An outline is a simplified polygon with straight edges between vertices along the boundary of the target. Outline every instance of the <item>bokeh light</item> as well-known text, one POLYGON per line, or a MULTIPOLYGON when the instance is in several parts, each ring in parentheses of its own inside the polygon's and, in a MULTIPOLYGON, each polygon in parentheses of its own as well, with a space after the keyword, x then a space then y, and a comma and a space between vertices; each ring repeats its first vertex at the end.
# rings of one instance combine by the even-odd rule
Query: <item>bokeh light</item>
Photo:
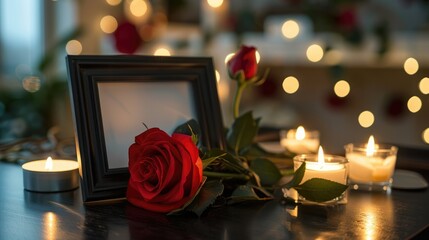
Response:
POLYGON ((220 74, 218 70, 215 70, 215 75, 217 83, 221 82, 220 81, 220 74))
POLYGON ((375 121, 375 118, 373 113, 369 111, 363 111, 363 112, 359 114, 358 119, 359 124, 363 127, 366 128, 372 126, 375 121))
POLYGON ((288 20, 284 22, 282 26, 282 33, 285 38, 292 39, 298 36, 300 29, 299 25, 296 21, 292 20, 288 20))
POLYGON ((257 63, 259 63, 261 58, 260 55, 261 54, 257 51, 255 51, 255 56, 257 63))
POLYGON ((282 85, 283 89, 286 93, 291 94, 295 93, 299 88, 299 83, 298 79, 292 76, 291 76, 284 78, 282 85))
POLYGON ((223 3, 223 0, 207 0, 208 5, 211 7, 216 8, 220 7, 223 3))
POLYGON ((408 100, 407 105, 407 106, 410 112, 414 113, 418 112, 421 108, 422 106, 422 102, 420 98, 416 96, 413 96, 408 100))
POLYGON ((148 20, 149 17, 152 13, 152 7, 149 1, 145 0, 128 0, 123 4, 124 8, 124 12, 127 19, 131 22, 137 25, 143 23, 148 20))
POLYGON ((345 97, 349 94, 350 90, 350 86, 348 82, 344 80, 340 80, 335 84, 334 89, 335 94, 339 97, 345 97))
POLYGON ((225 58, 224 62, 225 62, 226 65, 228 61, 233 57, 235 53, 229 53, 225 58))
POLYGON ((137 17, 141 17, 145 15, 147 12, 148 8, 147 3, 143 0, 132 0, 132 1, 130 4, 130 11, 133 15, 137 17))
POLYGON ((161 48, 156 49, 154 53, 155 56, 171 56, 171 52, 166 48, 161 47, 161 48))
POLYGON ((309 46, 306 53, 308 60, 312 62, 318 62, 323 58, 324 52, 321 46, 316 44, 312 44, 314 45, 309 46))
POLYGON ((103 32, 108 34, 112 33, 117 29, 118 25, 118 23, 115 17, 108 15, 102 18, 100 22, 100 27, 103 32))
POLYGON ((427 128, 423 131, 422 136, 422 137, 425 143, 429 144, 429 128, 427 128))
POLYGON ((429 79, 428 77, 424 77, 419 83, 419 87, 420 91, 424 94, 429 94, 429 79))
POLYGON ((223 82, 219 82, 219 84, 217 84, 217 88, 218 92, 219 100, 223 102, 223 101, 227 101, 229 98, 230 92, 229 83, 225 81, 223 82))
POLYGON ((28 76, 24 78, 22 82, 23 88, 27 91, 33 93, 39 91, 41 86, 41 81, 39 77, 35 76, 28 76))
POLYGON ((413 58, 408 58, 404 63, 404 69, 407 74, 411 75, 415 74, 418 70, 419 69, 419 65, 417 60, 413 58))
POLYGON ((106 0, 106 4, 107 3, 111 6, 115 6, 119 5, 122 1, 123 0, 106 0))
POLYGON ((83 48, 81 43, 77 40, 70 40, 66 45, 66 50, 67 54, 72 55, 77 55, 81 54, 83 48))

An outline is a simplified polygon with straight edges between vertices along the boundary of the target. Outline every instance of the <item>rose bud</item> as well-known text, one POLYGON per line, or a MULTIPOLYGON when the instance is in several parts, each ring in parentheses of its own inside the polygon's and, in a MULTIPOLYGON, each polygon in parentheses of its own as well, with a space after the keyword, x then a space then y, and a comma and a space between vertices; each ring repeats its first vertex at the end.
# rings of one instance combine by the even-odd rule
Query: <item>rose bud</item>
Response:
POLYGON ((243 71, 245 79, 250 79, 256 76, 257 72, 258 65, 256 59, 256 48, 254 47, 250 47, 243 45, 234 55, 227 63, 227 66, 230 77, 234 79, 237 79, 239 73, 240 75, 240 71, 243 71))

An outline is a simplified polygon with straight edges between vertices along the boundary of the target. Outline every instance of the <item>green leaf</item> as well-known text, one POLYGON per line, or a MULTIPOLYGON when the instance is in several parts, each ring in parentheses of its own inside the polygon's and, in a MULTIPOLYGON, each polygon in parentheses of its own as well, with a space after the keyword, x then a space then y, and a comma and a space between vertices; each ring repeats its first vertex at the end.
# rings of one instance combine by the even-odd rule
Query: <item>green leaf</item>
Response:
POLYGON ((249 167, 247 163, 248 162, 244 162, 239 158, 241 157, 237 157, 229 153, 225 154, 227 155, 221 157, 220 160, 224 165, 226 168, 240 173, 249 174, 249 167))
POLYGON ((249 185, 239 185, 233 192, 230 197, 228 201, 229 204, 232 204, 250 200, 268 200, 273 198, 271 197, 266 196, 264 197, 259 197, 257 193, 256 194, 255 189, 253 186, 249 185))
POLYGON ((223 156, 228 153, 224 150, 217 148, 216 148, 209 149, 204 149, 203 151, 203 155, 201 157, 202 159, 206 159, 219 156, 223 156))
POLYGON ((299 168, 295 171, 294 176, 291 181, 284 185, 283 187, 287 188, 288 189, 293 188, 299 185, 301 182, 303 178, 305 172, 305 168, 306 164, 304 161, 299 168))
POLYGON ((298 192, 301 195, 307 200, 318 202, 323 202, 328 201, 340 196, 349 186, 325 179, 317 178, 313 178, 309 180, 298 186, 294 187, 298 192))
POLYGON ((235 156, 223 150, 219 149, 212 149, 210 150, 205 152, 204 156, 201 158, 206 159, 213 157, 217 158, 210 162, 210 164, 213 163, 212 165, 218 165, 217 169, 219 170, 219 166, 221 170, 228 170, 240 173, 249 174, 249 168, 247 164, 247 163, 242 161, 239 156, 235 156))
POLYGON ((285 152, 279 153, 273 153, 266 150, 262 147, 261 147, 259 143, 253 143, 249 149, 247 153, 247 155, 260 156, 273 156, 284 157, 289 156, 284 153, 285 152))
POLYGON ((227 143, 229 148, 233 150, 236 155, 243 154, 243 149, 249 148, 252 144, 255 137, 258 131, 259 126, 259 119, 254 119, 251 111, 249 111, 235 119, 231 127, 228 131, 227 136, 227 143))
POLYGON ((215 180, 211 181, 207 181, 203 186, 201 190, 197 196, 192 203, 185 209, 188 211, 194 212, 196 215, 201 216, 204 211, 211 205, 215 202, 216 198, 220 196, 223 192, 224 188, 224 185, 218 180, 215 180))
POLYGON ((262 158, 257 158, 253 160, 252 159, 250 167, 259 177, 262 185, 265 186, 271 186, 277 183, 282 176, 278 168, 270 161, 266 159, 262 158))
POLYGON ((224 153, 221 153, 218 155, 204 159, 202 161, 203 165, 203 169, 204 169, 208 166, 214 161, 220 158, 225 156, 228 153, 222 152, 224 153))
POLYGON ((247 185, 240 185, 235 189, 231 195, 233 197, 249 197, 258 198, 257 194, 255 192, 251 186, 247 185))
POLYGON ((203 171, 203 175, 210 178, 216 178, 224 180, 228 180, 233 179, 237 180, 248 181, 250 180, 250 176, 245 174, 239 173, 218 172, 211 171, 203 171))
POLYGON ((294 174, 294 170, 292 169, 280 169, 280 171, 283 177, 284 176, 290 176, 294 174))
POLYGON ((288 153, 290 152, 270 152, 261 147, 260 143, 253 143, 248 149, 246 153, 246 157, 249 158, 253 159, 259 157, 263 157, 270 160, 275 160, 282 161, 291 160, 290 163, 293 163, 292 158, 297 155, 293 154, 288 153))
POLYGON ((251 163, 254 159, 262 157, 270 161, 275 164, 280 171, 287 171, 284 173, 282 172, 282 175, 291 175, 294 173, 293 166, 293 159, 294 155, 291 155, 285 152, 277 153, 269 152, 262 148, 258 143, 255 143, 250 146, 246 152, 246 159, 251 163))
POLYGON ((253 143, 249 149, 247 153, 247 155, 258 156, 274 155, 276 155, 269 152, 264 149, 257 143, 253 143))
POLYGON ((185 134, 191 136, 194 143, 197 144, 201 132, 200 127, 198 123, 195 119, 192 119, 188 121, 176 127, 176 128, 174 131, 174 133, 178 133, 185 134))

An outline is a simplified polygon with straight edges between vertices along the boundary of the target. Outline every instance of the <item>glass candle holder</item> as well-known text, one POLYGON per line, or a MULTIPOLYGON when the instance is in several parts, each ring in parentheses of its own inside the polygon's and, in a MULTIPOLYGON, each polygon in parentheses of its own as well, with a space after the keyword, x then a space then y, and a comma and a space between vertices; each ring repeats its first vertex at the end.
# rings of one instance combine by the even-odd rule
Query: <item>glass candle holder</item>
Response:
POLYGON ((280 131, 280 142, 283 147, 289 152, 297 154, 317 153, 318 148, 320 144, 319 133, 318 131, 307 131, 303 128, 298 127, 297 129, 284 130, 280 131))
POLYGON ((388 145, 377 144, 372 151, 368 151, 368 145, 364 144, 354 144, 350 143, 345 146, 346 157, 350 164, 350 169, 349 178, 351 187, 356 190, 379 191, 390 191, 393 180, 392 179, 396 162, 398 148, 394 146, 388 145))
MULTIPOLYGON (((323 155, 324 162, 319 161, 320 156, 315 154, 309 155, 303 154, 294 157, 294 169, 295 171, 300 167, 303 162, 306 162, 306 167, 303 178, 300 184, 304 183, 309 180, 315 178, 319 178, 328 180, 336 182, 344 185, 348 185, 348 163, 347 159, 341 156, 331 155, 323 155)), ((334 205, 337 204, 347 204, 347 190, 345 191, 339 196, 331 200, 324 202, 314 202, 306 199, 293 189, 288 190, 289 197, 294 198, 295 202, 310 204, 334 205)))

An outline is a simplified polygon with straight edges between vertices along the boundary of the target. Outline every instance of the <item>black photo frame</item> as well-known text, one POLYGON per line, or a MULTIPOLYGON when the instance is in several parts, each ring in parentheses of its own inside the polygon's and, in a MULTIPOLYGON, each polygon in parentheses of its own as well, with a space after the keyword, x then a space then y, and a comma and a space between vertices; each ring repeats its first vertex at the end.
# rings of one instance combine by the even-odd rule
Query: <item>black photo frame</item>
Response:
POLYGON ((81 188, 84 203, 125 198, 129 175, 127 166, 128 160, 128 146, 134 142, 134 137, 146 130, 144 123, 149 127, 170 128, 166 132, 170 134, 172 129, 192 118, 198 121, 201 129, 201 137, 200 142, 207 148, 225 148, 224 131, 212 59, 208 57, 177 57, 155 56, 121 55, 108 56, 104 55, 70 55, 66 57, 68 76, 68 80, 74 121, 76 144, 76 149, 81 179, 81 188))

